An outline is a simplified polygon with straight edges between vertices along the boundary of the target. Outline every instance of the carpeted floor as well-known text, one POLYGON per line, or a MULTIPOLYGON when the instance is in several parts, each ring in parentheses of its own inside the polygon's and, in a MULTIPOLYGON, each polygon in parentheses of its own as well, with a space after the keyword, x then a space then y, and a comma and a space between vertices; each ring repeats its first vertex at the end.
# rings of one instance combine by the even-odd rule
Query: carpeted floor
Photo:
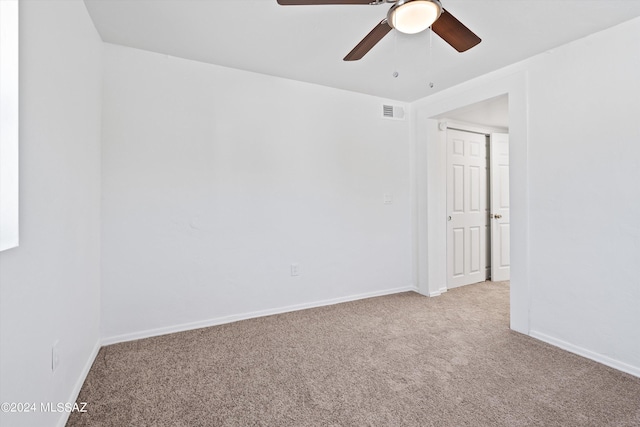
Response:
POLYGON ((88 402, 87 413, 73 413, 67 426, 474 426, 640 426, 640 379, 508 330, 508 283, 487 283, 455 289, 434 299, 410 292, 273 316, 109 346, 101 349, 77 401, 88 402))

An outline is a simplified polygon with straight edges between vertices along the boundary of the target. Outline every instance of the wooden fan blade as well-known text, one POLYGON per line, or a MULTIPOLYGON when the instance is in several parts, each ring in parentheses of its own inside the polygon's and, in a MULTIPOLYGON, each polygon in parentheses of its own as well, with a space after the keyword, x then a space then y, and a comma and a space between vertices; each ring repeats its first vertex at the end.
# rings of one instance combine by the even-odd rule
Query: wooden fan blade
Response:
POLYGON ((386 19, 382 21, 361 40, 355 48, 344 57, 344 61, 350 61, 359 60, 385 36, 392 29, 386 19))
POLYGON ((277 0, 278 4, 283 5, 322 5, 345 4, 370 4, 375 0, 277 0))
POLYGON ((463 52, 475 46, 481 42, 481 39, 451 14, 444 10, 441 15, 432 25, 431 29, 445 41, 453 47, 459 52, 463 52))

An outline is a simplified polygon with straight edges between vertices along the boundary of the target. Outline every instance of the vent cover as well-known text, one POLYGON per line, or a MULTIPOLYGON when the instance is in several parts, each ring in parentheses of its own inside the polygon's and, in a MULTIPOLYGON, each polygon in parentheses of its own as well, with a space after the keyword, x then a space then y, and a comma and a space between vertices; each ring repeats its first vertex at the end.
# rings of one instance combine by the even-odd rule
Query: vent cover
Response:
POLYGON ((387 105, 383 105, 383 115, 382 113, 383 118, 393 119, 398 120, 404 120, 404 108, 399 106, 387 105))

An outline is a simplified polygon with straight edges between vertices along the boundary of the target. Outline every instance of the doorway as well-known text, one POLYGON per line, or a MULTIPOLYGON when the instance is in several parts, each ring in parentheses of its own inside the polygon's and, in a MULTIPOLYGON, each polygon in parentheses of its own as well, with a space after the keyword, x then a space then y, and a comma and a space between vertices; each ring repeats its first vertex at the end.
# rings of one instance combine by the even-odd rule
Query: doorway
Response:
POLYGON ((446 130, 446 250, 447 289, 487 281, 506 281, 510 279, 509 147, 508 124, 508 97, 502 96, 443 114, 440 122, 441 130, 446 130))
POLYGON ((435 297, 447 292, 446 251, 446 127, 442 128, 442 122, 450 112, 503 96, 508 98, 508 120, 510 170, 509 174, 510 218, 510 328, 520 333, 529 334, 530 327, 529 308, 532 301, 529 280, 530 257, 529 250, 529 224, 530 220, 528 148, 529 134, 528 99, 528 75, 523 70, 504 75, 500 74, 491 79, 472 81, 463 86, 439 93, 416 102, 413 106, 413 115, 415 119, 415 129, 411 150, 415 158, 413 195, 414 265, 414 278, 418 292, 426 296, 435 297))

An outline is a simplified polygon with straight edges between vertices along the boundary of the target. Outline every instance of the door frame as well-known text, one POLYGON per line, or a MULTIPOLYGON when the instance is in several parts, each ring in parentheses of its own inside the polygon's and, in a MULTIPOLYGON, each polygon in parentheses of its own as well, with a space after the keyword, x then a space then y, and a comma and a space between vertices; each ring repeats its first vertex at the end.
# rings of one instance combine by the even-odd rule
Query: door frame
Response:
POLYGON ((510 161, 511 243, 510 328, 529 335, 530 328, 529 309, 531 297, 529 286, 529 189, 528 166, 528 88, 526 71, 511 72, 478 78, 419 100, 413 104, 411 110, 414 127, 414 133, 410 148, 415 162, 412 166, 413 198, 412 211, 413 237, 413 279, 419 292, 425 295, 436 296, 446 290, 446 192, 446 181, 446 133, 439 129, 438 117, 450 111, 506 94, 509 100, 510 161))

